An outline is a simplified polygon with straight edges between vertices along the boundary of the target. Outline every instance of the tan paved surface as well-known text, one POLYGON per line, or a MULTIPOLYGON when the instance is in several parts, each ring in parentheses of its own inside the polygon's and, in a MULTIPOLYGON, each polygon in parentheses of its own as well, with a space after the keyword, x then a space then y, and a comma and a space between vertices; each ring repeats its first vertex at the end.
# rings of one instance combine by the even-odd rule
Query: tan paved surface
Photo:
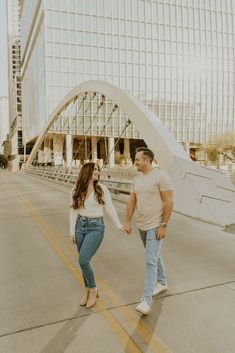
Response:
MULTIPOLYGON (((110 220, 106 217, 106 237, 93 263, 98 277, 101 297, 95 309, 88 310, 79 306, 79 300, 82 294, 82 281, 77 262, 76 248, 69 243, 68 230, 68 196, 69 188, 21 174, 13 174, 0 170, 0 282, 1 286, 0 303, 0 353, 85 353, 136 352, 213 353, 235 353, 235 235, 223 231, 219 227, 193 220, 178 214, 173 214, 163 251, 169 277, 167 294, 163 295, 154 301, 152 313, 147 317, 142 317, 133 309, 142 293, 143 281, 143 249, 135 228, 133 237, 127 238, 116 230, 110 220)), ((123 218, 125 204, 116 202, 120 218, 123 218)))

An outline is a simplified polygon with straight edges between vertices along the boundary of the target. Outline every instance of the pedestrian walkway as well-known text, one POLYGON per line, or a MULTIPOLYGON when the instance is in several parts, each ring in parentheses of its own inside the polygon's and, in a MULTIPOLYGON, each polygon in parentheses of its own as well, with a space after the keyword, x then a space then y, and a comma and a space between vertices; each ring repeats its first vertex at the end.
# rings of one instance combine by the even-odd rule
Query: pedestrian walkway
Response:
MULTIPOLYGON (((168 292, 154 299, 152 313, 148 316, 142 316, 133 310, 142 294, 143 286, 144 264, 143 249, 135 226, 132 237, 127 237, 115 229, 111 221, 106 217, 106 233, 104 241, 94 260, 100 293, 100 298, 96 306, 89 310, 78 305, 83 292, 81 275, 78 267, 76 248, 69 242, 69 228, 68 201, 69 187, 63 186, 21 173, 14 174, 0 169, 0 281, 1 285, 0 306, 0 353, 136 353, 144 352, 153 353, 235 353, 235 235, 213 225, 197 221, 175 213, 171 220, 163 251, 169 279, 168 284, 168 292)), ((123 219, 125 206, 123 202, 115 201, 120 218, 123 219)))

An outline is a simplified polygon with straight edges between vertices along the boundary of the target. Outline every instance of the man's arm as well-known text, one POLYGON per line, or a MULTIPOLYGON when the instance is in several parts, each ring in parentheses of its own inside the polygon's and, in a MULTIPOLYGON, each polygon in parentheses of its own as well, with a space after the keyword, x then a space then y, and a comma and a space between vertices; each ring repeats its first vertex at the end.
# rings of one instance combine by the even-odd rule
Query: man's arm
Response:
POLYGON ((123 228, 126 232, 127 234, 131 234, 131 220, 135 210, 136 206, 136 202, 137 202, 136 198, 136 194, 133 192, 131 192, 127 203, 125 218, 125 222, 123 228))
MULTIPOLYGON (((163 210, 162 219, 161 223, 163 223, 167 224, 170 218, 173 208, 173 191, 171 190, 167 190, 165 191, 160 191, 161 196, 163 203, 163 210)), ((166 227, 162 226, 159 226, 157 234, 157 239, 160 240, 164 238, 166 234, 166 227)))

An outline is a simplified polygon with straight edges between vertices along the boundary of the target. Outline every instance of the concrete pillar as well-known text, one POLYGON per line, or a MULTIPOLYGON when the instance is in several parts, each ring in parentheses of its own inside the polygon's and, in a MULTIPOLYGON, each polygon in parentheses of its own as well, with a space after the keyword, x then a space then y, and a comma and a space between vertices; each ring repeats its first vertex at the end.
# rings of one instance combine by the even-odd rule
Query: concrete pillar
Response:
POLYGON ((185 149, 188 155, 190 156, 190 144, 191 143, 187 142, 185 144, 185 149))
POLYGON ((72 167, 73 157, 73 136, 71 135, 66 135, 66 167, 70 169, 72 167))
POLYGON ((53 148, 54 160, 54 164, 55 166, 59 166, 63 165, 63 135, 55 134, 53 138, 53 148))
POLYGON ((91 158, 93 162, 97 162, 97 138, 96 136, 92 136, 91 139, 92 156, 91 158))
POLYGON ((38 164, 40 165, 44 163, 44 151, 40 149, 38 151, 38 164))
POLYGON ((51 163, 52 161, 52 152, 50 143, 51 141, 50 137, 45 137, 44 142, 44 151, 43 149, 44 157, 44 164, 51 163))
POLYGON ((126 160, 130 159, 130 140, 128 138, 124 138, 124 155, 126 160))
POLYGON ((133 165, 130 154, 130 140, 126 138, 124 140, 124 152, 125 162, 126 166, 131 167, 133 165))
POLYGON ((109 138, 108 139, 108 146, 109 162, 109 167, 112 168, 115 166, 115 158, 114 143, 114 139, 115 138, 111 137, 109 138))

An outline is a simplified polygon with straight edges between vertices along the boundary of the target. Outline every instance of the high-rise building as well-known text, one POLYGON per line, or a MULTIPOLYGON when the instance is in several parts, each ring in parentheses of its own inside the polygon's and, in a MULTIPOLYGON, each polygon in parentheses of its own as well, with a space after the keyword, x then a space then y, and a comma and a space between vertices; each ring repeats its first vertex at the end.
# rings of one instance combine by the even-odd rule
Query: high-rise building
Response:
POLYGON ((14 157, 13 164, 13 169, 17 169, 19 163, 20 157, 24 153, 22 139, 22 113, 21 90, 21 76, 20 53, 20 34, 19 13, 19 9, 18 0, 7 0, 7 15, 8 23, 7 27, 8 37, 8 50, 9 94, 9 135, 11 146, 11 152, 14 157))
POLYGON ((4 154, 4 151, 3 144, 7 137, 7 135, 9 132, 9 114, 8 97, 6 96, 1 96, 0 99, 0 154, 4 154))
POLYGON ((234 95, 235 79, 235 4, 233 0, 70 0, 46 0, 42 1, 20 0, 20 7, 22 79, 24 130, 27 134, 29 140, 38 136, 48 120, 53 109, 71 89, 80 83, 92 79, 98 79, 108 81, 125 90, 142 101, 158 116, 179 142, 190 143, 204 143, 214 135, 235 129, 235 99, 234 95))

